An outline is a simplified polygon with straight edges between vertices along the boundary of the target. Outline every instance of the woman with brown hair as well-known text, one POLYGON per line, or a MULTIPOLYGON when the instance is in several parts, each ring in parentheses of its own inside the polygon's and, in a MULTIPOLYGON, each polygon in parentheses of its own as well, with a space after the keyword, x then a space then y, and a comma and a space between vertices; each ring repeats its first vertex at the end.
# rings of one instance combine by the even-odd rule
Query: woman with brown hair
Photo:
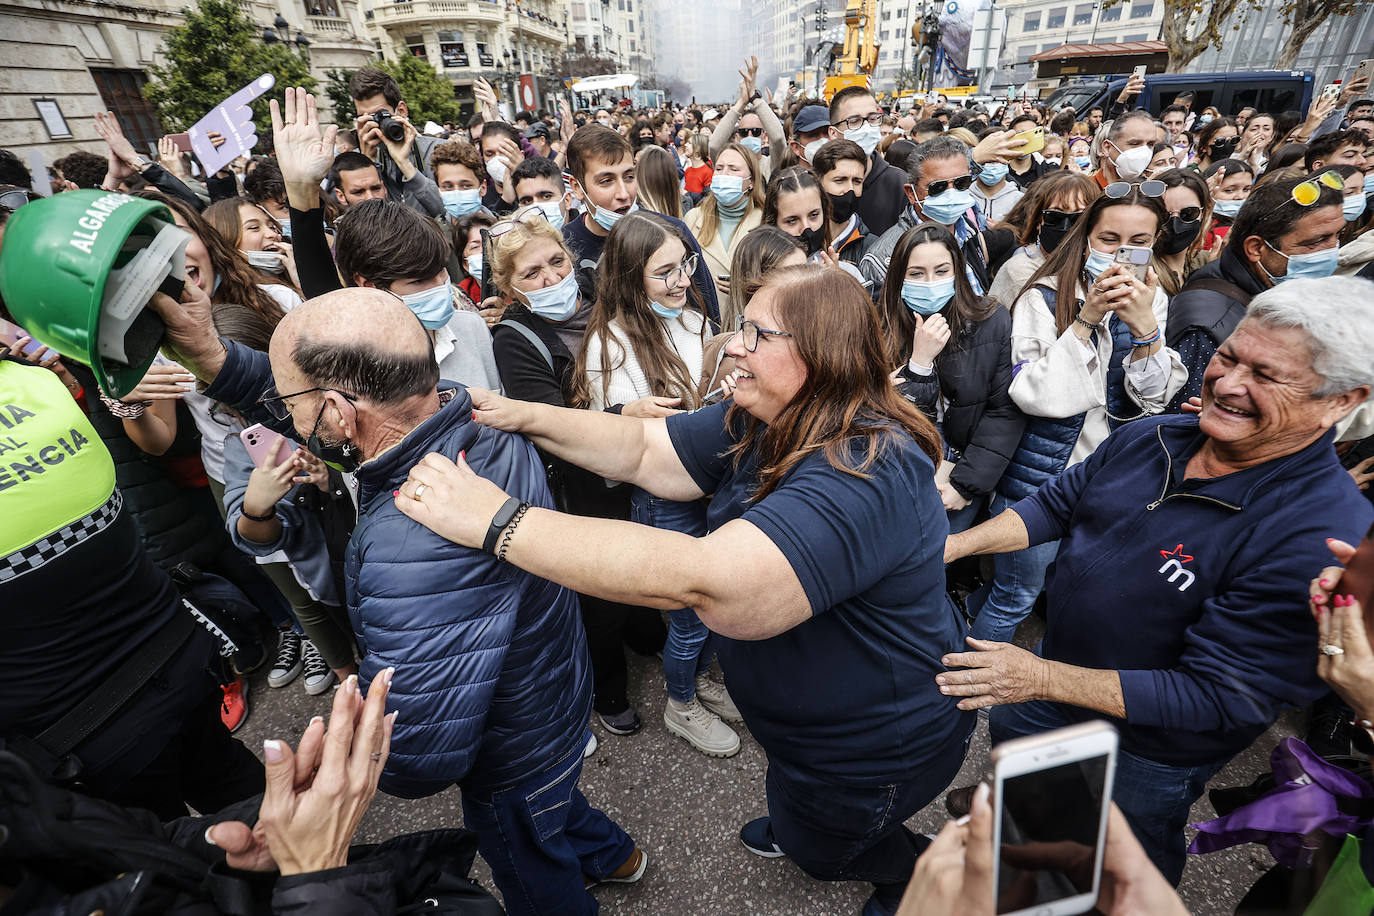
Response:
POLYGON ((203 218, 262 275, 265 282, 286 283, 296 294, 301 292, 291 244, 283 239, 279 222, 259 204, 245 197, 236 197, 218 201, 205 209, 203 218))
POLYGON ((671 155, 660 147, 650 143, 638 147, 635 157, 638 188, 637 200, 642 207, 651 211, 664 214, 680 220, 683 216, 681 181, 671 155))
POLYGON ((715 281, 721 314, 743 308, 743 303, 734 306, 730 300, 731 262, 743 238, 763 222, 764 184, 758 161, 753 153, 737 143, 728 143, 715 158, 713 178, 702 201, 685 216, 685 223, 696 238, 715 281))
MULTIPOLYGON (((904 821, 939 795, 959 770, 976 717, 959 709, 934 683, 944 653, 962 648, 963 626, 944 592, 943 550, 948 524, 933 481, 941 446, 935 427, 894 388, 877 313, 862 285, 838 269, 809 265, 773 271, 747 305, 741 330, 728 345, 740 377, 734 400, 664 419, 639 419, 521 402, 473 391, 478 422, 527 435, 540 448, 609 479, 626 480, 668 500, 710 497, 707 536, 701 537, 530 507, 497 532, 505 560, 546 579, 617 601, 661 609, 692 608, 709 629, 743 719, 768 756, 767 814, 740 831, 745 848, 766 857, 788 856, 815 878, 873 882, 872 912, 894 912, 924 842, 903 827, 904 821)), ((431 454, 415 467, 395 498, 402 512, 457 543, 480 549, 508 495, 461 464, 431 454)))
POLYGON ((830 227, 832 220, 830 201, 823 191, 815 174, 808 168, 796 166, 775 173, 770 180, 766 192, 762 220, 764 225, 772 225, 801 240, 809 258, 818 259, 831 243, 830 227))

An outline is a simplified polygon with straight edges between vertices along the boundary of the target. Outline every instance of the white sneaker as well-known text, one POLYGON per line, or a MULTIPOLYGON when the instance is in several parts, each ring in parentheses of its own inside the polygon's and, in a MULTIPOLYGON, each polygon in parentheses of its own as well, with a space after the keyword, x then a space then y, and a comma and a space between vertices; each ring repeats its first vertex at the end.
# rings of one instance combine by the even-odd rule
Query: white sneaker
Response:
POLYGON ((589 759, 594 755, 598 748, 598 740, 594 733, 589 732, 588 739, 584 747, 583 754, 583 759, 589 759))
POLYGON ((695 680, 696 696, 703 706, 726 722, 735 723, 743 723, 743 718, 730 696, 725 685, 716 683, 704 675, 698 675, 695 680))
POLYGON ((697 698, 683 704, 669 697, 664 713, 664 721, 668 731, 682 738, 706 755, 717 757, 731 757, 740 750, 739 736, 717 716, 705 707, 697 698))

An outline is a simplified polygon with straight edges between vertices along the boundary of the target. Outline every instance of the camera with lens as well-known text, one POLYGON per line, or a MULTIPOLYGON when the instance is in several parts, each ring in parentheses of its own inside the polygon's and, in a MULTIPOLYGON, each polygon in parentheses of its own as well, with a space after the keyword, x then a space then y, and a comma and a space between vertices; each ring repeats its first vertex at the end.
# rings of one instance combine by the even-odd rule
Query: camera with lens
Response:
POLYGON ((393 142, 399 143, 405 139, 405 129, 404 124, 395 119, 391 111, 387 109, 381 109, 372 115, 374 121, 385 136, 393 142))

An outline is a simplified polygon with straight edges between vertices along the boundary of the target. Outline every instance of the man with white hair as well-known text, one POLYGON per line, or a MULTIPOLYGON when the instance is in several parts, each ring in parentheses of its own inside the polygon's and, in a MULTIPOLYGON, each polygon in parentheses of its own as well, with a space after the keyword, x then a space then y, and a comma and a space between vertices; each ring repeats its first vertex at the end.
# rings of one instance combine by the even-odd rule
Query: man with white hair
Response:
POLYGON ((1208 363, 1201 389, 1202 413, 1147 418, 1120 426, 1090 457, 990 521, 948 539, 945 558, 1012 551, 1060 538, 1059 554, 1047 580, 1048 625, 1035 654, 1010 644, 968 639, 973 651, 948 655, 937 683, 964 708, 989 707, 992 742, 1106 716, 1122 735, 1114 797, 1157 867, 1176 884, 1182 872, 1187 814, 1213 774, 1266 730, 1284 705, 1305 706, 1327 690, 1316 674, 1317 629, 1305 606, 1310 570, 1330 563, 1326 539, 1359 540, 1370 526, 1374 513, 1336 457, 1334 426, 1366 400, 1374 387, 1374 286, 1362 279, 1292 279, 1253 297, 1244 318, 1208 363))

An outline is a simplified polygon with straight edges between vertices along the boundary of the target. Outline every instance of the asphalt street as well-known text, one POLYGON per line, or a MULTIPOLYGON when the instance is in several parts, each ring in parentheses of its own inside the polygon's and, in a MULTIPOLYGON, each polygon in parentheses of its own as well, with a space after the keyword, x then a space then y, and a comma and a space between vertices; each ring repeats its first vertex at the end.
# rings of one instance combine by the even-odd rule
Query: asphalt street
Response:
MULTIPOLYGON (((630 655, 631 698, 646 725, 636 735, 616 738, 594 723, 600 749, 586 763, 580 785, 587 797, 626 829, 651 858, 647 873, 638 885, 602 887, 594 891, 604 912, 620 914, 758 916, 857 914, 871 888, 857 883, 825 883, 810 878, 785 859, 761 859, 743 849, 736 834, 743 823, 764 813, 765 754, 741 727, 742 750, 731 759, 709 759, 666 731, 661 715, 666 699, 659 660, 630 655)), ((1251 884, 1273 862, 1265 848, 1252 845, 1189 859, 1179 891, 1196 916, 1228 915, 1251 884)), ((300 681, 274 691, 260 674, 253 678, 250 717, 237 735, 259 755, 263 738, 278 737, 294 743, 312 715, 328 714, 330 696, 308 697, 300 681)), ((462 824, 459 790, 455 788, 425 800, 402 800, 379 793, 362 823, 357 842, 375 842, 396 834, 462 824)), ((1269 770, 1268 753, 1282 736, 1295 733, 1296 717, 1290 715, 1222 771, 1212 785, 1238 786, 1269 770)), ((956 786, 970 784, 989 774, 989 745, 985 723, 980 722, 956 786)), ((907 823, 916 832, 935 833, 947 818, 940 798, 907 823)), ((1214 816, 1205 796, 1193 809, 1194 822, 1214 816)), ((474 875, 489 889, 494 889, 486 866, 479 858, 474 875)), ((1032 617, 1020 638, 1034 637, 1032 617)))

